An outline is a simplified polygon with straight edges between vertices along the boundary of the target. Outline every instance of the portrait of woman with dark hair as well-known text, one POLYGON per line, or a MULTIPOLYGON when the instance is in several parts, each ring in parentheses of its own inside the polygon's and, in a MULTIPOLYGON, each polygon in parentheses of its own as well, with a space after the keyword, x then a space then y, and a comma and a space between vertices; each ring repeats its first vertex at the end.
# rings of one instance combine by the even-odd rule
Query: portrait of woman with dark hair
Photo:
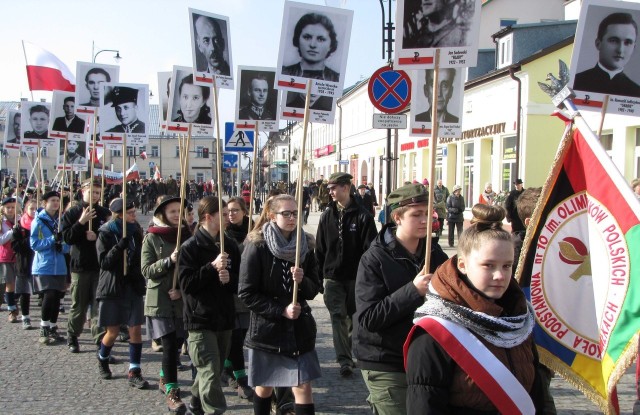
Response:
POLYGON ((334 82, 339 82, 340 74, 327 66, 325 61, 337 50, 338 44, 336 31, 332 22, 327 16, 317 13, 307 13, 300 18, 295 26, 292 41, 293 45, 298 49, 298 53, 300 57, 300 61, 294 64, 282 67, 282 74, 300 77, 324 80, 334 82))
POLYGON ((172 122, 181 122, 203 124, 212 124, 209 106, 207 104, 211 92, 209 87, 194 85, 193 75, 189 74, 182 79, 178 88, 179 98, 179 108, 177 112, 178 116, 172 122))

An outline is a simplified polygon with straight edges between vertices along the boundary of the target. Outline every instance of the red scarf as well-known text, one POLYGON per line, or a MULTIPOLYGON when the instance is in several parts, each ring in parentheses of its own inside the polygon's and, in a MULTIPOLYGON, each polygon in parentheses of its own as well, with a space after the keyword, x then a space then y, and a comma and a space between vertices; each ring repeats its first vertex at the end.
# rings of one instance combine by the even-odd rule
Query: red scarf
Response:
POLYGON ((27 230, 31 230, 31 225, 34 218, 29 216, 27 213, 24 213, 21 217, 19 222, 22 227, 27 230))
MULTIPOLYGON (((169 243, 176 244, 177 238, 178 228, 176 227, 161 226, 151 225, 148 229, 148 233, 159 235, 162 239, 169 243)), ((190 236, 191 238, 191 233, 188 227, 183 226, 181 233, 181 240, 180 244, 184 243, 190 236)))

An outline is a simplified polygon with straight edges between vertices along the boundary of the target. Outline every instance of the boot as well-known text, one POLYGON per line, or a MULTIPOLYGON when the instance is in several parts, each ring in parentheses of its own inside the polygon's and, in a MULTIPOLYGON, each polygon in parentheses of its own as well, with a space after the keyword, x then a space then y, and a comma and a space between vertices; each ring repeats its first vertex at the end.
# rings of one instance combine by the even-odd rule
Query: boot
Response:
POLYGON ((99 367, 99 373, 101 378, 106 380, 107 379, 111 379, 112 375, 112 373, 109 367, 109 359, 102 360, 98 355, 99 367))
POLYGON ((246 399, 253 402, 254 395, 254 391, 248 384, 248 376, 243 377, 237 379, 238 386, 237 388, 238 394, 239 399, 246 399))
POLYGON ((168 391, 166 398, 167 407, 170 412, 183 413, 186 409, 186 405, 182 401, 180 397, 180 388, 173 388, 168 391))

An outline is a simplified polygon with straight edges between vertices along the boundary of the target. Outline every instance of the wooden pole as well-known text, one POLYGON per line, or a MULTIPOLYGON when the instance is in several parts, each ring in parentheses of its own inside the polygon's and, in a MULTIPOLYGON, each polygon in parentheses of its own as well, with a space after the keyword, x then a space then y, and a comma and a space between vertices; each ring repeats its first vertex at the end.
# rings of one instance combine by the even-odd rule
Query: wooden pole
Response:
POLYGON ((40 185, 38 186, 41 193, 41 196, 44 192, 44 188, 45 189, 44 185, 43 176, 42 157, 41 150, 41 143, 39 139, 37 140, 38 144, 37 148, 39 160, 38 165, 39 181, 40 185))
MULTIPOLYGON (((126 170, 127 150, 127 137, 125 133, 123 137, 122 150, 122 172, 123 176, 122 185, 123 215, 122 222, 122 236, 124 239, 127 235, 126 231, 127 225, 127 218, 126 214, 127 208, 126 174, 127 176, 126 170)), ((125 248, 123 252, 123 266, 124 274, 122 275, 127 275, 128 270, 127 263, 127 248, 125 248)))
MULTIPOLYGON (((306 149, 306 140, 310 109, 309 110, 312 80, 307 81, 306 91, 305 108, 303 126, 303 132, 301 140, 301 148, 299 174, 296 190, 297 206, 298 213, 296 227, 296 244, 295 265, 296 269, 300 267, 300 253, 301 239, 304 235, 303 224, 303 219, 304 215, 303 210, 303 198, 302 194, 303 190, 303 183, 304 161, 306 149)), ((298 283, 294 281, 292 305, 297 303, 298 283)))
MULTIPOLYGON (((93 206, 93 189, 95 169, 95 163, 98 158, 97 154, 96 141, 96 116, 95 113, 92 117, 93 121, 92 142, 92 151, 89 158, 90 166, 90 173, 89 196, 89 204, 90 210, 93 206), (95 155, 95 160, 94 157, 94 153, 95 155)), ((89 220, 88 230, 92 232, 92 226, 93 220, 89 220)), ((102 176, 104 177, 104 166, 102 176)))
POLYGON ((216 156, 217 163, 218 189, 219 217, 219 223, 220 231, 219 229, 220 252, 224 253, 224 222, 222 204, 222 151, 220 131, 220 127, 218 105, 218 90, 216 78, 214 75, 213 89, 214 105, 216 132, 217 147, 216 156))
POLYGON ((66 132, 64 141, 63 160, 62 173, 59 186, 60 190, 60 199, 59 220, 58 224, 61 224, 62 215, 63 207, 63 201, 64 181, 66 174, 67 148, 68 150, 68 134, 66 132))
POLYGON ((256 166, 258 150, 259 140, 259 122, 257 119, 256 122, 254 136, 254 140, 253 163, 251 172, 250 183, 250 187, 251 195, 250 193, 249 216, 248 228, 250 232, 252 228, 252 221, 254 206, 254 199, 256 187, 255 188, 256 174, 256 166))
MULTIPOLYGON (((17 171, 18 183, 16 187, 19 188, 19 185, 21 181, 20 171, 21 151, 20 146, 18 150, 17 171)), ((16 204, 14 226, 17 225, 18 221, 18 205, 16 202, 16 204)), ((23 203, 26 196, 26 192, 28 185, 28 181, 27 184, 27 188, 26 186, 24 190, 23 203)), ((17 193, 16 197, 16 201, 17 203, 17 196, 20 196, 17 193)))
POLYGON ((598 139, 602 138, 601 137, 604 122, 607 110, 609 100, 609 96, 610 95, 606 94, 603 99, 603 103, 601 111, 601 116, 599 126, 597 132, 598 139))
MULTIPOLYGON (((186 138, 186 143, 183 143, 183 137, 179 135, 178 137, 179 147, 179 152, 181 167, 181 178, 180 199, 181 197, 179 215, 180 221, 178 227, 177 236, 176 249, 180 247, 182 228, 184 217, 186 189, 186 177, 188 173, 188 162, 189 146, 191 135, 191 124, 189 124, 188 134, 186 138)), ((177 265, 174 268, 174 273, 172 285, 172 289, 176 289, 179 275, 179 269, 177 265)), ((177 259, 179 261, 179 249, 177 259)))
POLYGON ((436 154, 436 145, 438 136, 439 124, 437 106, 439 83, 439 69, 440 49, 436 49, 434 59, 433 89, 431 101, 431 106, 432 112, 431 116, 432 124, 431 131, 432 133, 429 141, 430 161, 429 184, 428 192, 427 227, 427 231, 425 253, 425 272, 429 274, 432 243, 432 223, 434 186, 436 154))

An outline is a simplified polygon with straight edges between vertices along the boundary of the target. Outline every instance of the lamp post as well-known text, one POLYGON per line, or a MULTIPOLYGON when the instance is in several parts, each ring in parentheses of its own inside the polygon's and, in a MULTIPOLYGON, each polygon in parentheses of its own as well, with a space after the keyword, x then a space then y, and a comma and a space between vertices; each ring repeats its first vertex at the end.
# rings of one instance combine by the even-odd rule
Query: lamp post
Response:
POLYGON ((92 42, 92 62, 95 63, 98 55, 103 52, 113 52, 117 54, 114 57, 117 63, 118 61, 123 58, 119 55, 119 50, 111 49, 104 49, 100 50, 97 52, 95 52, 95 44, 96 43, 92 42))

